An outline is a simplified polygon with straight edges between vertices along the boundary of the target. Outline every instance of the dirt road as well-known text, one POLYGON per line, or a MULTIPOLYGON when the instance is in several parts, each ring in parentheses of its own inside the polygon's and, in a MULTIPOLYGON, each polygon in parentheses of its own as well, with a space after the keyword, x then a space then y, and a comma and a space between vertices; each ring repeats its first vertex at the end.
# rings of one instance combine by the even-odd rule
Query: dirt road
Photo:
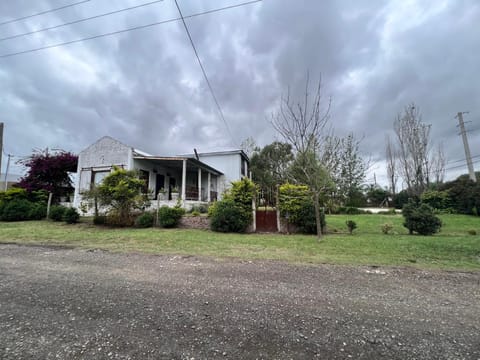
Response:
POLYGON ((480 359, 480 273, 425 271, 409 269, 332 266, 297 266, 274 262, 251 262, 175 256, 153 256, 137 254, 114 254, 100 251, 0 245, 0 359, 338 359, 480 359))

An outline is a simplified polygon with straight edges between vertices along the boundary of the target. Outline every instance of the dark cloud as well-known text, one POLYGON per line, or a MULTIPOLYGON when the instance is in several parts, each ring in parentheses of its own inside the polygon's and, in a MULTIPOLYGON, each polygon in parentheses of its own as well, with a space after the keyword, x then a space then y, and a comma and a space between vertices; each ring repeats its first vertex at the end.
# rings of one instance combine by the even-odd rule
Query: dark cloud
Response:
MULTIPOLYGON (((280 96, 290 88, 292 98, 300 98, 303 94, 307 71, 313 86, 321 76, 325 103, 332 97, 331 122, 339 136, 353 131, 362 141, 362 152, 378 163, 371 168, 381 182, 384 171, 382 163, 385 134, 392 134, 392 125, 396 115, 412 101, 420 107, 425 122, 432 125, 432 137, 435 143, 442 143, 450 161, 464 158, 463 148, 454 117, 458 111, 471 111, 466 117, 470 128, 479 130, 468 134, 473 155, 479 155, 480 112, 478 71, 480 40, 476 31, 480 17, 480 7, 475 0, 449 1, 433 3, 394 1, 268 1, 186 20, 199 54, 228 124, 229 132, 220 118, 182 25, 178 22, 13 57, 0 59, 0 121, 5 122, 5 151, 20 155, 29 154, 33 148, 60 148, 77 152, 105 134, 152 153, 167 154, 191 152, 193 148, 212 150, 237 145, 247 137, 252 137, 262 146, 278 138, 268 121, 277 107, 280 96)), ((0 42, 0 55, 177 17, 178 13, 173 1, 165 0, 157 4, 31 36, 0 42)), ((0 27, 0 37, 11 35, 143 3, 139 0, 121 0, 114 3, 94 0, 71 8, 0 27)), ((68 4, 68 0, 20 1, 0 3, 0 21, 68 4)), ((185 16, 235 2, 223 1, 178 1, 185 16)), ((450 169, 449 176, 459 175, 464 169, 450 169)))

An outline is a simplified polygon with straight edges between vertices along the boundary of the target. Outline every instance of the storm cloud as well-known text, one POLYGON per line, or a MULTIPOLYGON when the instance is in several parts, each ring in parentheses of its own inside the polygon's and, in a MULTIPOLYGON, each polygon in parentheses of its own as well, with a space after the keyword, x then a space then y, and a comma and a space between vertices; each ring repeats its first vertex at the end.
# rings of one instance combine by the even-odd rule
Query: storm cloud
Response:
MULTIPOLYGON (((307 72, 313 85, 321 76, 324 105, 332 98, 331 122, 338 136, 352 132, 362 140, 362 153, 373 161, 369 177, 375 173, 379 181, 384 183, 384 140, 386 134, 393 135, 393 120, 411 101, 417 104, 426 123, 432 125, 431 134, 435 144, 443 143, 447 158, 447 178, 466 172, 456 160, 465 158, 455 116, 458 111, 469 111, 467 128, 479 130, 480 111, 479 90, 480 39, 479 34, 480 6, 476 0, 414 1, 319 1, 266 0, 262 2, 186 19, 192 37, 224 115, 225 123, 220 117, 181 22, 177 21, 106 37, 0 59, 0 121, 5 122, 4 151, 19 157, 30 154, 33 148, 60 148, 77 153, 103 135, 109 135, 125 143, 154 154, 168 155, 191 152, 195 146, 200 152, 236 147, 249 136, 260 145, 266 145, 278 137, 269 122, 282 94, 290 88, 292 98, 302 98, 307 72)), ((0 42, 0 56, 179 17, 174 1, 165 0, 154 4, 77 24, 0 42)), ((0 26, 0 38, 149 2, 137 0, 110 2, 91 0, 72 7, 0 26)), ((21 1, 0 2, 0 22, 71 4, 71 0, 21 1)), ((239 3, 232 1, 179 1, 184 16, 239 3)), ((469 137, 472 155, 479 155, 480 131, 471 131, 469 137)))

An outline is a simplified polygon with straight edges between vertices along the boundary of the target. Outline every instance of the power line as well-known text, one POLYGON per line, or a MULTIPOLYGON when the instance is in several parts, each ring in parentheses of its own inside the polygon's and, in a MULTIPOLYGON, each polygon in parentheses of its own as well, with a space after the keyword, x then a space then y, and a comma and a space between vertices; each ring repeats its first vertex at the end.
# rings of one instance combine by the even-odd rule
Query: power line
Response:
POLYGON ((75 24, 83 22, 90 20, 99 18, 127 11, 146 6, 151 5, 162 1, 164 0, 157 0, 146 3, 109 12, 73 21, 57 25, 36 30, 28 32, 0 38, 0 41, 3 41, 34 34, 51 30, 66 26, 75 24))
MULTIPOLYGON (((454 169, 465 167, 466 164, 462 164, 460 165, 455 166, 448 168, 446 168, 445 171, 448 171, 454 169)), ((473 161, 472 164, 480 163, 480 160, 476 160, 478 161, 473 161)))
POLYGON ((33 17, 53 12, 78 5, 84 3, 91 1, 89 0, 83 0, 78 2, 66 5, 56 8, 51 9, 37 13, 17 18, 6 21, 0 23, 0 26, 15 22, 16 22, 27 19, 33 17))
MULTIPOLYGON (((466 161, 466 158, 462 158, 464 159, 461 159, 453 161, 447 161, 447 163, 454 163, 466 161)), ((474 155, 476 156, 472 156, 472 160, 474 158, 480 157, 480 155, 474 155)))
POLYGON ((180 8, 178 4, 177 0, 174 0, 182 21, 185 29, 198 62, 207 84, 218 110, 221 118, 223 121, 227 129, 227 131, 232 141, 233 146, 235 142, 231 132, 228 124, 224 116, 223 112, 215 94, 202 63, 200 59, 192 38, 180 8))
MULTIPOLYGON (((146 28, 177 21, 182 20, 181 16, 180 18, 174 18, 139 26, 133 27, 111 32, 88 37, 65 42, 40 47, 17 52, 4 54, 0 55, 0 58, 5 58, 19 55, 43 50, 62 46, 81 42, 114 35, 127 32, 146 28)), ((210 10, 185 16, 183 19, 190 18, 222 11, 255 3, 261 2, 263 0, 254 0, 250 1, 215 9, 210 10)))

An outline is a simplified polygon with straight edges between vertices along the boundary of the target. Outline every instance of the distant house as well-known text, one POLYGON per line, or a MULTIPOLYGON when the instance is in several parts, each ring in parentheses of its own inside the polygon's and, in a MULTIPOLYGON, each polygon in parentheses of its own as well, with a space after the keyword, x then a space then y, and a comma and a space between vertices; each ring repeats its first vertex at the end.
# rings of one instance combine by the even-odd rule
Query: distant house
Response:
POLYGON ((106 135, 88 147, 79 154, 73 206, 78 208, 83 205, 82 192, 90 189, 101 182, 103 178, 111 172, 114 166, 118 166, 127 170, 137 170, 141 178, 145 180, 145 192, 149 194, 153 207, 164 205, 176 205, 174 190, 178 190, 182 205, 187 208, 196 204, 207 203, 220 199, 224 191, 229 185, 231 181, 237 181, 248 174, 249 164, 248 156, 241 150, 220 152, 200 153, 196 155, 164 156, 152 155, 122 143, 106 135))

